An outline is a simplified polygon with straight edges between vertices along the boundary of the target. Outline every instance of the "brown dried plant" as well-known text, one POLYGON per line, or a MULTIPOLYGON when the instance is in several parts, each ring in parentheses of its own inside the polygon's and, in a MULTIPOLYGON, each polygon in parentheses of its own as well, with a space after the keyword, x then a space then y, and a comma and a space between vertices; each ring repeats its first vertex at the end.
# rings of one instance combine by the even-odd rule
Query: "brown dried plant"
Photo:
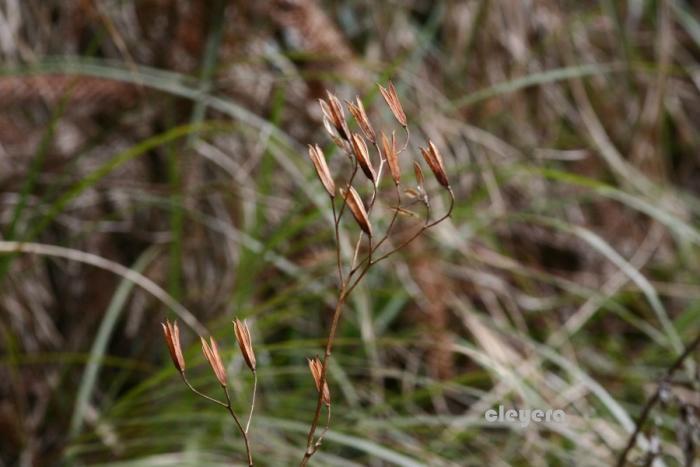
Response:
POLYGON ((339 188, 340 197, 336 196, 335 189, 336 183, 328 167, 323 153, 318 145, 309 146, 309 154, 317 174, 329 196, 334 222, 338 284, 337 298, 323 358, 315 358, 308 361, 318 394, 317 404, 307 437, 307 444, 301 466, 307 465, 310 459, 319 449, 330 424, 331 415, 331 395, 327 379, 328 364, 343 309, 349 295, 367 274, 370 268, 403 248, 427 230, 446 220, 451 214, 455 201, 441 154, 433 142, 428 141, 428 147, 420 150, 424 159, 443 190, 449 197, 449 207, 446 213, 432 221, 429 199, 422 170, 418 161, 414 161, 416 185, 405 189, 402 194, 402 180, 399 156, 409 147, 410 135, 407 118, 395 87, 390 82, 387 87, 379 86, 380 92, 394 117, 406 133, 406 141, 401 149, 397 149, 395 132, 391 131, 391 139, 382 131, 379 140, 360 99, 356 98, 356 103, 346 102, 349 113, 353 116, 362 134, 351 132, 339 99, 328 91, 326 100, 319 100, 324 118, 324 126, 334 143, 348 156, 351 166, 349 175, 339 188), (396 244, 392 246, 391 234, 400 213, 421 217, 406 208, 417 202, 423 205, 425 213, 423 222, 418 228, 396 244), (394 186, 395 204, 391 205, 389 218, 382 236, 378 236, 377 228, 381 223, 381 214, 375 212, 376 203, 385 173, 385 164, 394 186), (350 262, 344 261, 340 238, 340 226, 347 206, 360 229, 350 262), (356 179, 358 168, 362 171, 371 187, 369 201, 365 203, 355 187, 359 183, 356 179), (323 405, 327 410, 327 422, 321 433, 316 437, 323 405), (373 164, 369 148, 373 148, 379 159, 378 164, 373 164), (404 204, 404 194, 414 198, 409 204, 404 204), (373 222, 373 215, 377 216, 377 222, 373 222))
POLYGON ((234 332, 245 361, 252 373, 254 378, 253 391, 249 414, 245 428, 233 407, 228 388, 228 378, 226 370, 215 340, 211 336, 208 341, 200 336, 203 352, 205 357, 212 369, 218 382, 222 388, 225 396, 225 401, 206 395, 194 388, 187 378, 185 370, 185 362, 180 343, 178 326, 176 322, 172 323, 168 321, 162 324, 165 340, 175 367, 179 372, 183 381, 188 388, 197 395, 226 409, 234 421, 243 438, 246 452, 248 465, 253 466, 253 459, 250 445, 249 432, 250 425, 253 414, 257 389, 257 378, 255 357, 249 330, 246 323, 236 319, 233 321, 234 327, 234 332))

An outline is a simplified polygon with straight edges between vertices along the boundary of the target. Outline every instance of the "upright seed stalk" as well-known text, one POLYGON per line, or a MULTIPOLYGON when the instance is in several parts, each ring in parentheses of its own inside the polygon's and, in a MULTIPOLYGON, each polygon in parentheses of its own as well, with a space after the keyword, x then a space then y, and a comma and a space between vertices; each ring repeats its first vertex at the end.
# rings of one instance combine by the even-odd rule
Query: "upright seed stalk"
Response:
POLYGON ((344 187, 340 187, 340 209, 335 205, 335 182, 326 163, 324 154, 318 145, 310 147, 309 156, 320 180, 328 194, 332 208, 338 276, 338 293, 320 370, 314 364, 311 368, 318 392, 317 403, 307 437, 307 442, 301 466, 306 466, 311 458, 318 450, 330 425, 332 406, 330 392, 326 393, 328 367, 341 317, 348 297, 366 275, 371 267, 400 250, 426 231, 444 221, 450 216, 454 206, 454 194, 447 177, 442 158, 436 146, 431 142, 422 151, 425 160, 440 185, 448 194, 450 199, 448 211, 437 220, 431 221, 427 194, 424 190, 421 169, 417 190, 413 190, 421 195, 419 199, 425 206, 425 218, 420 228, 405 240, 385 251, 379 250, 389 239, 400 212, 407 212, 402 208, 401 179, 398 155, 408 147, 410 136, 406 117, 394 86, 390 82, 388 88, 380 87, 380 91, 392 114, 406 132, 406 144, 397 151, 394 132, 390 141, 382 132, 382 150, 376 137, 376 133, 358 97, 355 104, 348 102, 348 108, 362 131, 362 135, 350 132, 340 101, 331 93, 327 92, 327 99, 320 101, 324 117, 324 126, 333 140, 353 161, 352 173, 344 187), (377 242, 371 219, 378 197, 385 164, 387 165, 395 186, 396 205, 392 207, 393 213, 383 236, 377 242), (347 206, 360 229, 347 275, 343 271, 340 237, 340 223, 347 206), (353 185, 359 167, 372 185, 372 195, 366 207, 353 185), (375 147, 379 156, 378 170, 374 168, 365 139, 375 147), (316 434, 324 404, 327 408, 326 425, 317 438, 316 434), (363 237, 366 237, 366 253, 363 259, 359 260, 363 237))

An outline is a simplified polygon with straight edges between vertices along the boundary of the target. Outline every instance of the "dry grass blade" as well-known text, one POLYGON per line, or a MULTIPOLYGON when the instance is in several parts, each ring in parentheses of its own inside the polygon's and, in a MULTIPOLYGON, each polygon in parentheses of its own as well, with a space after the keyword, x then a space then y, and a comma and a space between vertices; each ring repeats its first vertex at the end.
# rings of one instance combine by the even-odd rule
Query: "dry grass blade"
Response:
POLYGON ((219 354, 217 345, 213 337, 210 337, 210 344, 202 337, 200 337, 202 344, 203 352, 214 372, 217 379, 221 385, 225 387, 227 384, 227 375, 223 363, 219 354))
POLYGON ((395 88, 392 82, 389 82, 388 89, 380 85, 379 84, 380 91, 383 97, 397 121, 401 124, 404 128, 407 127, 407 119, 399 99, 395 88))
POLYGON ((400 166, 398 160, 398 154, 396 148, 395 132, 392 132, 391 142, 382 131, 381 137, 384 154, 392 177, 397 186, 400 182, 400 166))
POLYGON ((420 148, 423 157, 438 181, 443 187, 448 188, 450 186, 444 166, 442 157, 437 148, 431 140, 429 144, 428 148, 420 148))
POLYGON ((309 151, 308 149, 309 156, 315 168, 317 174, 325 189, 331 198, 334 198, 336 190, 334 181, 329 170, 323 151, 318 145, 313 146, 309 144, 309 151))
POLYGON ((367 146, 361 135, 354 133, 351 140, 353 153, 355 156, 363 172, 371 181, 376 182, 376 174, 370 160, 367 146))
POLYGON ((256 371, 256 361, 249 329, 245 321, 242 322, 237 318, 233 320, 234 332, 243 356, 248 366, 252 371, 256 371))
POLYGON ((370 221, 363 203, 358 193, 352 186, 347 189, 341 189, 341 192, 355 219, 360 227, 368 236, 372 237, 372 231, 370 221))
POLYGON ((365 137, 372 143, 376 143, 376 133, 369 120, 362 102, 359 97, 356 97, 356 104, 346 101, 349 110, 357 122, 365 137))
MULTIPOLYGON (((308 359, 308 364, 317 389, 321 393, 321 385, 323 366, 321 362, 317 357, 313 359, 308 359)), ((323 402, 328 406, 332 405, 331 404, 329 387, 326 381, 324 381, 322 393, 323 402)))
POLYGON ((179 328, 176 322, 172 323, 168 321, 161 323, 171 358, 177 370, 181 373, 185 371, 185 361, 181 349, 179 334, 179 328))

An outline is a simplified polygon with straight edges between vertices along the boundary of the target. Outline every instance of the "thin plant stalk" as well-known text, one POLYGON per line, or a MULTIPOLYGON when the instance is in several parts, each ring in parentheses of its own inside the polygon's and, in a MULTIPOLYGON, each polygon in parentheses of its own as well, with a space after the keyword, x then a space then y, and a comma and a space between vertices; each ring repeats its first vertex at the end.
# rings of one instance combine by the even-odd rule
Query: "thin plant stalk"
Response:
MULTIPOLYGON (((335 193, 329 193, 333 213, 336 256, 339 283, 337 299, 320 367, 316 366, 311 368, 318 392, 317 403, 307 437, 306 449, 300 465, 304 467, 318 450, 330 426, 331 414, 331 398, 327 386, 328 367, 341 317, 348 297, 364 278, 372 266, 387 258, 410 243, 427 230, 447 219, 451 215, 455 200, 437 148, 430 142, 427 162, 440 183, 449 193, 450 203, 448 211, 440 218, 431 222, 431 213, 427 195, 423 190, 423 178, 421 168, 416 164, 419 188, 426 208, 425 219, 419 230, 397 246, 382 254, 378 250, 389 237, 397 220, 402 205, 398 155, 408 147, 410 135, 403 109, 398 99, 394 86, 390 84, 389 89, 379 88, 396 119, 406 131, 406 142, 400 150, 396 151, 393 133, 391 147, 387 147, 384 135, 383 143, 388 154, 383 153, 374 137, 370 139, 379 154, 379 169, 375 172, 367 153, 366 144, 360 134, 352 134, 352 142, 347 131, 339 131, 347 127, 341 108, 331 112, 331 104, 338 100, 329 92, 328 103, 322 102, 322 109, 328 120, 334 123, 326 128, 339 146, 345 149, 353 164, 352 173, 342 192, 340 209, 335 206, 335 193), (379 189, 387 154, 392 158, 390 167, 395 187, 397 202, 388 226, 379 241, 374 237, 375 231, 372 227, 371 217, 379 194, 379 189), (361 229, 351 257, 347 275, 343 274, 339 227, 345 208, 348 204, 357 223, 361 229), (372 182, 372 194, 366 208, 352 184, 359 167, 358 159, 363 163, 363 171, 372 182), (327 405, 327 419, 325 427, 317 437, 323 405, 327 405), (367 237, 367 252, 363 259, 358 261, 364 237, 367 237)), ((377 134, 359 106, 353 113, 366 134, 377 134)), ((333 178, 324 167, 323 175, 330 185, 333 178)))

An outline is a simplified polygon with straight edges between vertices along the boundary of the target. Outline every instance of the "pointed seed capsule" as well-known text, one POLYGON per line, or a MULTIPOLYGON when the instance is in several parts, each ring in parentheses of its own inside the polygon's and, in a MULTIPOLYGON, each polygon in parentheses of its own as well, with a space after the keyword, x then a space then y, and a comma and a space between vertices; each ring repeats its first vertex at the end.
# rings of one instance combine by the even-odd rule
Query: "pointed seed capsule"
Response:
POLYGON ((202 337, 200 337, 202 345, 203 352, 213 371, 217 379, 222 386, 227 386, 227 377, 223 362, 219 354, 217 345, 213 337, 210 337, 210 344, 202 337))
POLYGON ((401 124, 404 128, 407 127, 407 119, 399 99, 395 88, 392 82, 389 82, 388 89, 383 87, 384 86, 379 85, 380 91, 383 97, 397 121, 401 124))
POLYGON ((442 157, 437 148, 432 141, 429 141, 429 147, 420 149, 424 159, 440 184, 445 188, 449 188, 450 184, 445 171, 442 157))
POLYGON ((238 318, 233 319, 234 332, 244 359, 250 370, 254 372, 256 369, 256 361, 254 353, 249 329, 245 321, 241 322, 238 318))
POLYGON ((322 362, 317 358, 312 359, 308 359, 308 364, 318 392, 322 392, 322 398, 327 407, 331 405, 330 397, 330 393, 327 381, 324 381, 323 390, 321 390, 321 383, 323 367, 322 362))
POLYGON ((360 227, 368 236, 372 237, 372 230, 366 210, 362 201, 358 193, 353 187, 349 187, 349 189, 341 189, 341 194, 344 198, 353 215, 353 216, 360 227))
POLYGON ((346 101, 349 110, 357 122, 365 137, 373 144, 376 142, 376 134, 368 118, 362 102, 358 96, 356 99, 356 104, 346 101))
POLYGON ((370 160, 367 146, 362 136, 353 132, 351 141, 353 153, 355 156, 364 174, 373 182, 376 180, 376 174, 370 160))
POLYGON ((391 143, 382 131, 381 137, 384 154, 388 164, 390 172, 394 181, 397 186, 400 182, 400 166, 398 160, 398 154, 396 148, 395 132, 392 132, 391 143))
POLYGON ((325 189, 331 198, 334 198, 336 190, 334 181, 331 175, 322 150, 318 145, 313 146, 309 145, 308 153, 317 174, 325 189))
POLYGON ((171 323, 166 320, 166 322, 160 324, 162 325, 165 338, 172 361, 177 370, 182 373, 185 371, 185 361, 182 353, 177 322, 171 323))

